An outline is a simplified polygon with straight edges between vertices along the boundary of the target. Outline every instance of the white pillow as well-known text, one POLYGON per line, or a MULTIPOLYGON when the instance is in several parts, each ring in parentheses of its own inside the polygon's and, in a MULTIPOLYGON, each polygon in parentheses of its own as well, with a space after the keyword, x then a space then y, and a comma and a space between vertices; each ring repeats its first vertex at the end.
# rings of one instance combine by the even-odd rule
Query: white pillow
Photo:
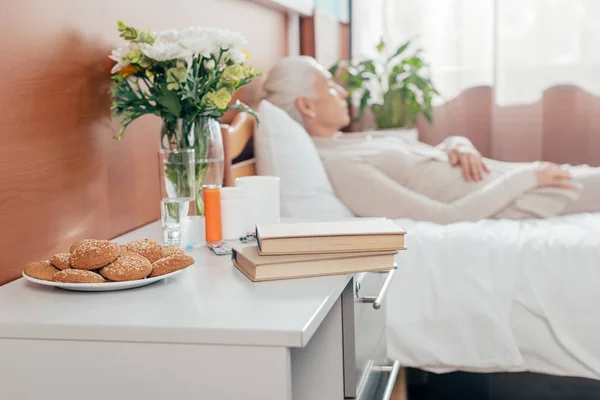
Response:
POLYGON ((281 212, 283 218, 325 218, 340 219, 354 216, 335 195, 315 146, 312 140, 304 128, 284 111, 264 99, 259 106, 260 123, 255 134, 254 143, 257 171, 258 175, 271 175, 280 177, 281 199, 281 212))

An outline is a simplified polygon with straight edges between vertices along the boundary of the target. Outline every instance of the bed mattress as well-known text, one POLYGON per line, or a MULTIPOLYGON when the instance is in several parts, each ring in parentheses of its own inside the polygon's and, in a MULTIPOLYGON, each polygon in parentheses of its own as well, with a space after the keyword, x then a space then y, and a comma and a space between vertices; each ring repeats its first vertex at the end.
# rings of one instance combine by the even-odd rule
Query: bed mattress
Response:
POLYGON ((528 371, 600 379, 600 213, 574 215, 543 220, 512 221, 494 220, 446 225, 400 220, 396 221, 408 231, 406 242, 408 250, 397 256, 399 270, 388 292, 388 353, 390 358, 400 360, 401 364, 437 372, 458 370, 482 372, 511 371, 528 371))

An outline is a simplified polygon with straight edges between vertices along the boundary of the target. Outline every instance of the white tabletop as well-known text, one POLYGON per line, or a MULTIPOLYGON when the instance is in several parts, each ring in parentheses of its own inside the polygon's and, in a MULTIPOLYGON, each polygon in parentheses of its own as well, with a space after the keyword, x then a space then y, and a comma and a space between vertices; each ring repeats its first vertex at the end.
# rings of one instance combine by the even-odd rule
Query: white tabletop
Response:
MULTIPOLYGON (((0 287, 0 338, 14 338, 176 343, 283 346, 288 347, 302 347, 308 342, 352 276, 345 275, 253 283, 231 265, 230 256, 217 256, 207 247, 187 252, 196 259, 196 264, 175 276, 145 287, 122 291, 104 292, 74 292, 34 284, 21 279, 0 287)), ((138 238, 147 238, 161 241, 161 224, 156 222, 116 239, 120 244, 138 238)))

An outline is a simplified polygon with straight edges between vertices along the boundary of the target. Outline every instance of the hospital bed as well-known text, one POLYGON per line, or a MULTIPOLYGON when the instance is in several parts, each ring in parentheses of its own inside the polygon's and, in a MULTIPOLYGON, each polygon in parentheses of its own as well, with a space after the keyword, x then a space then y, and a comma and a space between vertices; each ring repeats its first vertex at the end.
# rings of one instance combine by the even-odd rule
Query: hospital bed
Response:
MULTIPOLYGON (((600 213, 564 216, 545 220, 489 220, 442 225, 403 219, 396 222, 408 231, 406 242, 408 250, 397 255, 398 271, 388 291, 387 324, 388 356, 405 366, 433 372, 468 371, 481 373, 530 371, 554 375, 600 379, 600 316, 595 312, 600 299, 600 213)), ((249 115, 241 113, 223 130, 226 153, 225 182, 231 186, 237 177, 258 174, 260 161, 257 154, 256 123, 249 115)), ((332 217, 316 208, 310 219, 327 219, 332 217)), ((303 218, 310 207, 300 207, 303 218)), ((282 195, 282 210, 286 200, 282 195)))

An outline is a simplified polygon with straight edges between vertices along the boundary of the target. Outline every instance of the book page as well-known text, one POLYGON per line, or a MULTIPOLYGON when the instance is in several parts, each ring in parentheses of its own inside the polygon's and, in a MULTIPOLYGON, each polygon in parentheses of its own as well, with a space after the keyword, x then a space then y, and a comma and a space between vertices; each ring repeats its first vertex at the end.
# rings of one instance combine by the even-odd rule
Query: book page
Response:
POLYGON ((299 237, 328 236, 365 235, 394 234, 406 234, 405 230, 390 219, 381 218, 379 219, 365 219, 347 220, 336 222, 289 223, 262 225, 257 225, 258 236, 262 239, 276 238, 299 237))
POLYGON ((265 265, 289 263, 307 261, 314 261, 330 259, 337 259, 341 260, 348 258, 364 257, 366 258, 383 255, 393 255, 399 252, 395 250, 387 251, 357 252, 331 253, 311 254, 285 255, 259 255, 258 250, 256 246, 249 246, 245 247, 234 248, 234 251, 246 257, 250 262, 256 266, 265 265))

